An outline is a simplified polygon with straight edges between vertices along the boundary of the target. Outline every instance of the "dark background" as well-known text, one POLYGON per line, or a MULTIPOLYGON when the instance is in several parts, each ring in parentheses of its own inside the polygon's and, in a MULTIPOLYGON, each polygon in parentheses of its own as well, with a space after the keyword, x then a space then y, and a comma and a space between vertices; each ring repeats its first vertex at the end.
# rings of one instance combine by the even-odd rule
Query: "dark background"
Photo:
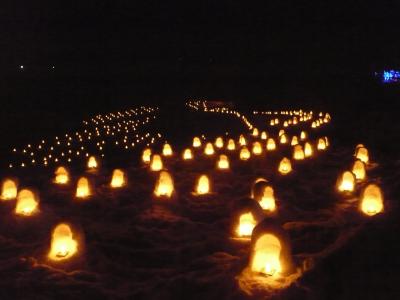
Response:
POLYGON ((400 57, 398 16, 400 7, 399 1, 285 1, 278 0, 259 4, 242 1, 204 1, 179 3, 165 3, 160 1, 74 1, 14 2, 0 10, 1 55, 0 82, 1 113, 2 139, 14 140, 40 137, 40 132, 63 131, 88 115, 143 104, 156 104, 164 106, 179 107, 189 98, 225 99, 236 103, 239 108, 247 107, 272 108, 300 107, 329 111, 348 118, 354 112, 359 114, 384 113, 387 120, 394 116, 393 110, 400 94, 398 86, 382 86, 373 74, 383 69, 400 67, 400 57))

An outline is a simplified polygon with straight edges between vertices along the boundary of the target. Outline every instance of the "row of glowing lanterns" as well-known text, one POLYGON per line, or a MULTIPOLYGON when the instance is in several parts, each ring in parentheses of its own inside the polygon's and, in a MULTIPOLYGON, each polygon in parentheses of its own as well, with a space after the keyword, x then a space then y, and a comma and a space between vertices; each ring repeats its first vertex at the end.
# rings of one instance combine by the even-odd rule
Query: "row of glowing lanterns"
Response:
MULTIPOLYGON (((360 144, 356 146, 354 155, 355 159, 352 165, 351 170, 344 171, 339 177, 337 183, 337 190, 342 193, 349 195, 354 192, 357 184, 365 181, 367 176, 366 169, 370 162, 368 149, 364 145, 360 144)), ((379 187, 375 184, 368 184, 362 192, 360 208, 364 213, 371 216, 382 212, 384 208, 383 197, 382 193, 379 187)))
POLYGON ((51 163, 58 164, 62 162, 71 163, 74 158, 86 158, 90 155, 88 151, 92 152, 96 151, 104 158, 104 148, 109 144, 114 147, 118 146, 126 150, 132 148, 141 143, 153 144, 162 136, 158 133, 153 135, 148 132, 138 133, 138 129, 155 119, 158 108, 146 107, 139 107, 139 108, 128 110, 123 112, 111 113, 104 115, 98 115, 90 121, 82 121, 85 127, 81 131, 77 131, 73 134, 66 133, 65 138, 56 136, 53 142, 50 140, 42 140, 37 146, 29 144, 19 151, 14 147, 12 151, 14 155, 21 155, 21 162, 12 162, 8 164, 9 168, 19 167, 25 167, 29 165, 40 165, 47 166, 51 163))

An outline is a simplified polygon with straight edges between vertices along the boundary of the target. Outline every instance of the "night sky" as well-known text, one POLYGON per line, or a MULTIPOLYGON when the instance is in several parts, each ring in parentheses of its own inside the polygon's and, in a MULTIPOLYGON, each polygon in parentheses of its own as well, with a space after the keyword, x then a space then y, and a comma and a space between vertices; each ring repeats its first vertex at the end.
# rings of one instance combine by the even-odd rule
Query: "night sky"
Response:
POLYGON ((2 97, 9 100, 5 106, 12 111, 20 108, 12 104, 24 102, 31 109, 37 108, 75 111, 76 105, 87 106, 96 101, 99 111, 120 108, 133 102, 182 103, 186 98, 197 97, 230 99, 239 102, 270 103, 274 105, 297 102, 297 106, 334 106, 345 94, 356 102, 364 96, 357 92, 371 86, 374 72, 386 67, 393 68, 400 65, 397 16, 400 9, 398 1, 311 1, 264 1, 261 5, 239 1, 202 1, 179 4, 154 1, 72 1, 62 4, 55 1, 15 3, 0 12, 2 53, 2 97), (24 64, 23 72, 18 68, 24 64))

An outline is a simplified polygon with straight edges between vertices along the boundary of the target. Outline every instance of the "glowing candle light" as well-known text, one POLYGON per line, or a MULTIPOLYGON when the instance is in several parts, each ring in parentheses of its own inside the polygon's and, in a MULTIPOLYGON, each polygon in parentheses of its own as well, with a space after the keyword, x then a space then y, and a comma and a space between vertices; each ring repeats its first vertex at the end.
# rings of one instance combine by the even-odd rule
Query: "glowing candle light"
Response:
POLYGON ((210 191, 210 182, 208 177, 206 176, 208 175, 201 175, 198 180, 197 182, 196 189, 196 194, 201 195, 208 194, 210 191))
POLYGON ((360 160, 366 164, 368 164, 369 160, 369 154, 367 148, 363 147, 359 147, 356 152, 356 158, 360 160))
POLYGON ((89 196, 90 196, 91 193, 88 179, 86 177, 82 177, 78 180, 76 192, 76 197, 79 198, 85 198, 89 196))
POLYGON ((142 161, 146 164, 150 163, 151 159, 152 150, 150 148, 146 148, 143 150, 142 157, 142 161))
POLYGON ((222 154, 219 157, 219 159, 217 163, 217 168, 220 169, 229 169, 229 161, 227 156, 222 154))
POLYGON ((365 163, 364 163, 360 160, 356 160, 353 165, 352 168, 352 172, 355 176, 357 181, 358 180, 361 181, 365 179, 366 177, 365 163))
POLYGON ((166 171, 161 171, 154 190, 154 194, 158 197, 171 197, 172 194, 174 190, 174 185, 173 180, 170 174, 166 171))
POLYGON ((60 184, 67 184, 69 181, 69 176, 68 172, 65 167, 60 166, 60 167, 57 168, 55 172, 55 183, 60 184))
POLYGON ((236 148, 235 141, 233 139, 229 139, 228 142, 227 149, 231 151, 235 150, 236 148))
POLYGON ((266 147, 268 151, 272 151, 276 149, 276 144, 274 139, 272 138, 268 138, 266 147))
POLYGON ((153 171, 160 171, 163 167, 163 163, 160 155, 156 154, 155 153, 152 157, 150 165, 150 169, 153 171))
POLYGON ((319 150, 325 150, 326 148, 325 140, 324 138, 320 138, 318 139, 317 148, 319 150))
POLYGON ((52 235, 51 244, 50 250, 48 256, 50 260, 58 261, 65 260, 70 258, 77 253, 78 249, 78 245, 77 241, 73 239, 73 234, 71 229, 69 225, 62 223, 57 225, 53 231, 52 235))
POLYGON ((212 143, 207 143, 204 150, 205 155, 209 155, 207 156, 213 155, 215 151, 214 152, 214 148, 212 143))
POLYGON ((252 213, 250 211, 249 213, 245 213, 240 216, 239 219, 239 223, 236 230, 236 233, 238 237, 250 237, 254 228, 257 224, 252 213))
POLYGON ((284 129, 280 129, 278 133, 278 137, 279 137, 285 134, 285 130, 284 129))
POLYGON ((304 146, 304 151, 305 157, 311 157, 313 154, 313 149, 312 145, 308 142, 306 142, 304 146))
POLYGON ((383 198, 381 190, 376 184, 368 184, 370 185, 366 186, 362 194, 361 201, 361 205, 360 207, 363 213, 364 212, 367 216, 372 216, 379 213, 383 211, 384 207, 383 202, 383 198))
POLYGON ((307 133, 305 131, 301 131, 300 137, 300 141, 301 140, 303 141, 307 139, 307 133))
POLYGON ((194 148, 198 148, 201 147, 202 144, 200 139, 199 137, 195 137, 193 138, 193 142, 192 144, 194 148))
POLYGON ((123 171, 119 169, 115 169, 113 172, 113 173, 110 185, 113 188, 118 188, 123 187, 126 183, 125 174, 123 171))
POLYGON ((266 140, 268 137, 267 133, 264 131, 262 131, 261 136, 261 140, 266 140))
POLYGON ((287 136, 285 135, 287 134, 282 134, 280 137, 280 143, 283 144, 287 144, 288 140, 287 136))
POLYGON ((256 137, 259 135, 259 132, 257 128, 254 128, 252 134, 255 138, 256 137))
POLYGON ((257 141, 253 143, 252 151, 254 155, 261 155, 262 153, 262 147, 260 142, 257 141))
POLYGON ((5 179, 2 184, 2 188, 1 199, 4 200, 11 200, 16 198, 17 196, 17 183, 14 181, 10 179, 5 179))
POLYGON ((251 154, 247 147, 243 147, 243 149, 242 147, 239 154, 240 160, 244 160, 244 161, 248 160, 251 156, 251 154))
POLYGON ((172 149, 170 145, 171 144, 165 143, 163 147, 162 152, 163 156, 171 156, 173 153, 172 149))
POLYGON ((218 148, 223 148, 224 144, 224 142, 222 138, 223 137, 217 137, 215 141, 215 146, 218 148))
POLYGON ((244 136, 242 135, 240 135, 239 138, 239 145, 242 146, 246 146, 247 144, 247 142, 244 136))
POLYGON ((285 175, 291 172, 292 170, 291 162, 288 158, 284 157, 280 162, 278 169, 279 173, 282 173, 280 174, 285 175))
POLYGON ((293 136, 291 142, 291 146, 294 146, 298 144, 299 142, 298 141, 298 137, 297 136, 293 136))
POLYGON ((275 199, 274 192, 273 188, 270 186, 268 185, 264 187, 264 188, 261 200, 259 202, 260 206, 265 210, 272 212, 276 210, 276 203, 275 199))
POLYGON ((96 158, 93 156, 91 156, 88 161, 87 166, 90 169, 95 169, 99 166, 98 165, 96 158))
POLYGON ((31 190, 25 189, 23 189, 18 193, 17 198, 17 202, 15 210, 15 214, 25 216, 30 216, 34 214, 38 211, 38 207, 39 203, 34 194, 31 190))
POLYGON ((298 144, 293 147, 293 159, 298 160, 304 160, 305 156, 305 153, 304 153, 302 145, 298 144))
POLYGON ((185 149, 182 156, 183 156, 183 160, 189 160, 193 159, 193 154, 191 149, 190 148, 186 148, 188 149, 185 149))
POLYGON ((349 171, 345 171, 339 178, 338 182, 337 187, 340 192, 350 192, 354 191, 355 183, 355 177, 353 173, 349 171))

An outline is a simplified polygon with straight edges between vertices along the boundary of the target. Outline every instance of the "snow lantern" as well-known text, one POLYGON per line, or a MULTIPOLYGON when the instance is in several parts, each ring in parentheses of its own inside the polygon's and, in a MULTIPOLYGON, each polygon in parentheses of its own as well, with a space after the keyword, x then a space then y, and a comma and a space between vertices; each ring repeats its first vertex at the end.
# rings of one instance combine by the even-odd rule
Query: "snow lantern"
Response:
POLYGON ((235 141, 233 139, 229 139, 228 141, 227 148, 228 150, 232 151, 236 149, 235 141))
POLYGON ((118 188, 122 187, 126 184, 125 175, 123 171, 119 169, 115 169, 113 172, 113 173, 110 185, 111 185, 112 188, 118 188))
POLYGON ((205 154, 209 156, 214 154, 215 151, 214 150, 213 144, 209 142, 209 143, 206 144, 204 151, 205 154))
POLYGON ((240 214, 238 224, 236 230, 236 235, 239 237, 250 237, 254 228, 257 224, 256 220, 251 212, 240 214))
POLYGON ((372 216, 379 213, 383 211, 384 207, 383 202, 383 198, 381 189, 375 184, 370 184, 365 187, 365 188, 362 193, 361 200, 361 205, 360 207, 363 213, 367 215, 372 216))
POLYGON ((2 184, 2 188, 1 199, 4 200, 11 200, 16 198, 17 196, 17 183, 11 179, 5 179, 2 184))
POLYGON ((247 142, 244 136, 241 134, 239 137, 239 145, 242 146, 243 146, 247 145, 247 142))
POLYGON ((252 134, 255 138, 256 137, 259 135, 259 132, 257 128, 254 128, 252 134))
POLYGON ((324 138, 320 138, 318 139, 317 148, 319 150, 325 150, 326 148, 326 143, 324 138))
POLYGON ((163 156, 171 156, 173 153, 171 145, 167 143, 166 142, 163 146, 162 152, 163 156))
POLYGON ((55 227, 52 234, 50 251, 48 257, 52 260, 58 261, 65 260, 70 258, 77 253, 78 249, 78 242, 73 239, 73 234, 71 229, 69 225, 62 223, 55 227))
POLYGON ((191 149, 190 148, 186 148, 184 151, 182 157, 183 155, 183 160, 191 160, 193 158, 193 154, 191 149))
POLYGON ((208 194, 210 191, 210 181, 207 175, 202 175, 198 178, 197 182, 195 192, 197 195, 201 195, 208 194))
POLYGON ((146 148, 143 150, 142 157, 142 161, 146 164, 150 163, 151 159, 151 156, 152 152, 150 148, 146 148))
POLYGON ((194 148, 199 148, 201 145, 202 144, 200 139, 199 137, 195 137, 193 138, 193 142, 192 144, 194 148))
POLYGON ((356 178, 355 177, 353 173, 349 171, 346 171, 342 173, 338 180, 337 187, 337 189, 341 192, 350 192, 354 191, 355 183, 356 178))
POLYGON ((369 154, 367 148, 363 147, 359 147, 356 152, 356 158, 361 160, 363 162, 367 164, 369 161, 369 154))
POLYGON ((173 180, 170 174, 166 171, 161 171, 154 190, 154 194, 158 197, 171 197, 171 196, 174 191, 174 185, 173 180))
POLYGON ((280 162, 278 169, 279 173, 282 173, 280 174, 285 175, 291 172, 292 170, 291 162, 288 158, 284 157, 280 162))
POLYGON ((98 163, 95 157, 94 156, 90 156, 88 161, 87 166, 89 169, 96 169, 98 167, 98 163))
POLYGON ((276 149, 276 144, 274 139, 272 138, 268 138, 266 147, 268 151, 272 151, 276 149))
POLYGON ((262 131, 261 136, 261 140, 266 140, 268 136, 266 132, 267 131, 262 131))
POLYGON ((304 151, 305 157, 311 157, 313 154, 313 149, 312 145, 308 142, 306 142, 304 146, 304 151))
POLYGON ((304 160, 305 156, 305 153, 304 153, 302 145, 298 144, 293 147, 293 159, 298 160, 304 160))
POLYGON ((222 154, 219 157, 219 159, 217 163, 217 168, 220 169, 229 169, 229 161, 227 156, 222 154))
POLYGON ((23 189, 18 193, 17 197, 17 201, 16 205, 15 212, 17 215, 30 216, 34 214, 38 211, 38 207, 39 203, 35 196, 35 195, 32 191, 27 189, 23 189))
POLYGON ((252 152, 254 155, 258 155, 262 154, 262 146, 260 142, 257 141, 253 143, 252 152))
POLYGON ((275 222, 269 219, 266 219, 253 229, 252 240, 252 249, 250 255, 249 267, 251 271, 262 276, 276 277, 293 274, 295 270, 292 258, 290 241, 287 233, 275 222))
POLYGON ((294 146, 298 144, 299 142, 298 141, 298 137, 297 136, 293 136, 291 142, 291 146, 294 146))
POLYGON ((305 131, 301 131, 300 138, 300 140, 304 141, 307 137, 307 133, 305 131))
POLYGON ((364 180, 366 176, 365 163, 358 159, 357 159, 354 163, 352 167, 352 172, 355 176, 356 180, 358 180, 360 181, 364 180))
POLYGON ((87 197, 91 194, 89 182, 87 178, 86 177, 82 177, 78 180, 76 192, 76 197, 79 198, 85 198, 87 197))
POLYGON ((163 168, 163 164, 161 156, 157 154, 153 154, 152 157, 150 165, 150 169, 153 171, 159 171, 163 168))
POLYGON ((223 148, 224 144, 224 142, 222 138, 223 137, 217 137, 215 141, 215 146, 218 148, 223 148))
POLYGON ((244 160, 244 161, 248 160, 251 156, 251 154, 247 147, 243 147, 243 149, 242 147, 239 154, 240 160, 244 160))
POLYGON ((60 184, 67 184, 69 181, 69 174, 65 167, 61 166, 57 168, 55 172, 55 183, 60 184))

